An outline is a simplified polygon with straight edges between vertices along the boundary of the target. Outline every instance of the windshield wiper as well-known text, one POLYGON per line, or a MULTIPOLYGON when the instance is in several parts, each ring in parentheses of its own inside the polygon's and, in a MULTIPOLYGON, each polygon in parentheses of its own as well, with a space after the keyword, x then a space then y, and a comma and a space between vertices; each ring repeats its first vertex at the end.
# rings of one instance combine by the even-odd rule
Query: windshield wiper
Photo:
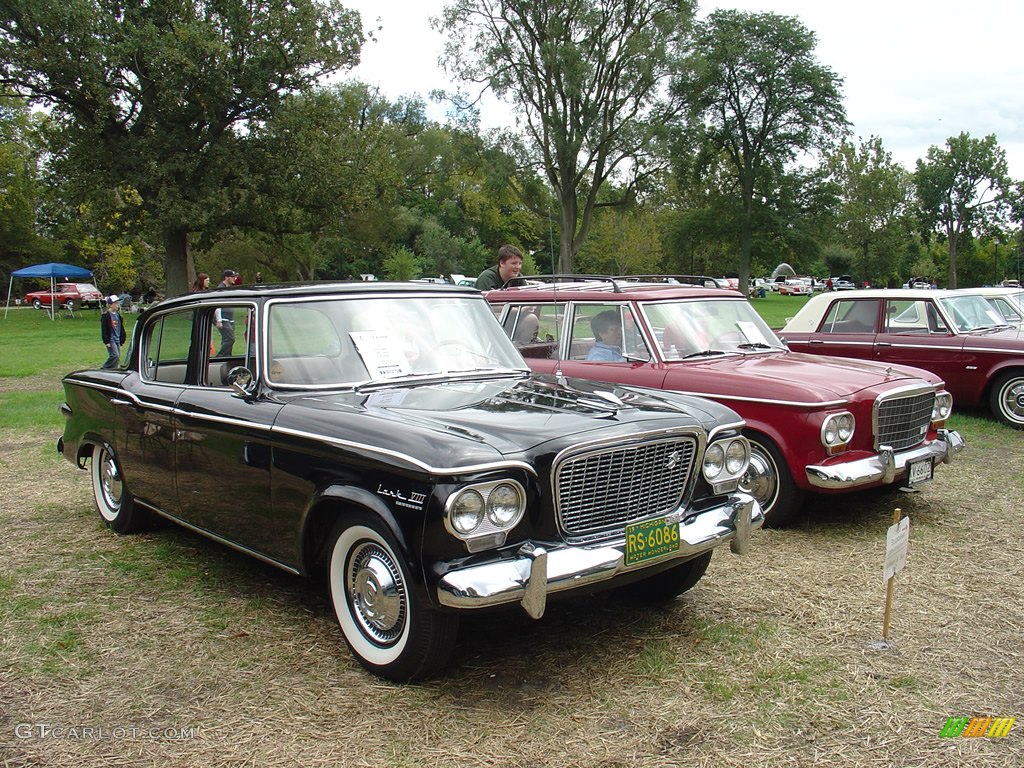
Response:
POLYGON ((467 374, 474 377, 479 377, 483 374, 488 374, 495 377, 503 377, 511 375, 528 376, 530 371, 517 368, 501 368, 487 367, 472 369, 462 369, 455 371, 434 371, 422 373, 408 374, 389 378, 368 380, 355 385, 355 391, 364 391, 374 389, 405 386, 413 384, 443 382, 457 379, 462 380, 467 374))
POLYGON ((745 343, 737 344, 736 347, 740 349, 776 349, 771 345, 760 342, 749 342, 745 343))
POLYGON ((689 359, 697 357, 704 357, 729 354, 728 352, 720 350, 712 350, 707 350, 696 352, 685 355, 679 359, 689 359))

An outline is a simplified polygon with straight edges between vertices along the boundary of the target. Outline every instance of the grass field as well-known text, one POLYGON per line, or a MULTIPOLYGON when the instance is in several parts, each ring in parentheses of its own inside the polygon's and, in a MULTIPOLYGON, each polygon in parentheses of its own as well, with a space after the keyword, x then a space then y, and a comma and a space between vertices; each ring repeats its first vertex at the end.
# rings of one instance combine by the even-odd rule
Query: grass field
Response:
MULTIPOLYGON (((812 499, 806 519, 792 530, 756 532, 750 556, 718 554, 695 590, 659 609, 641 608, 611 594, 551 606, 539 623, 514 612, 467 618, 448 675, 426 684, 399 687, 370 677, 349 657, 321 586, 284 574, 177 527, 165 525, 139 536, 118 537, 99 524, 86 475, 55 454, 61 374, 105 359, 96 316, 54 321, 29 310, 13 311, 0 328, 0 522, 0 766, 369 766, 373 768, 665 768, 683 766, 1019 767, 1024 749, 1024 588, 1019 545, 1024 536, 1024 458, 1020 434, 978 414, 956 414, 952 424, 968 438, 968 448, 917 494, 879 493, 812 499), (897 506, 912 519, 909 563, 897 578, 888 650, 880 648, 886 590, 882 580, 886 528, 897 506), (1022 718, 1004 738, 940 738, 947 717, 979 715, 1022 718)), ((774 297, 754 306, 785 308, 803 300, 774 297)))

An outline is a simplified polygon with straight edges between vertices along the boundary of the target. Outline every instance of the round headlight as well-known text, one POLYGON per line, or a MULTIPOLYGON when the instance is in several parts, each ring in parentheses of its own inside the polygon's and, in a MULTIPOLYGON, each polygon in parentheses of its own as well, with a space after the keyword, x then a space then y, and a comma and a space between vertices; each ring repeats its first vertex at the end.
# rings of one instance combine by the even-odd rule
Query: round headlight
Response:
POLYGON ((851 414, 846 413, 839 417, 838 433, 841 442, 849 442, 852 436, 854 429, 854 420, 851 414))
POLYGON ((825 423, 823 431, 824 442, 828 445, 835 445, 838 441, 838 424, 835 417, 829 417, 825 423))
POLYGON ((708 447, 705 454, 703 464, 703 473, 708 480, 714 480, 723 470, 725 462, 725 452, 719 443, 714 443, 708 447))
POLYGON ((727 472, 731 475, 739 475, 744 469, 748 461, 747 449, 745 444, 739 440, 733 440, 730 443, 726 452, 725 461, 725 467, 727 472))
POLYGON ((486 512, 489 519, 494 525, 501 527, 507 526, 514 521, 521 511, 521 502, 520 495, 516 488, 508 484, 500 484, 493 489, 488 497, 486 505, 486 512))
POLYGON ((451 509, 451 524, 459 533, 468 534, 478 527, 483 518, 484 504, 482 496, 476 490, 468 490, 459 495, 451 509))
POLYGON ((952 397, 947 392, 937 395, 933 409, 932 420, 937 421, 945 420, 950 416, 952 408, 952 397))

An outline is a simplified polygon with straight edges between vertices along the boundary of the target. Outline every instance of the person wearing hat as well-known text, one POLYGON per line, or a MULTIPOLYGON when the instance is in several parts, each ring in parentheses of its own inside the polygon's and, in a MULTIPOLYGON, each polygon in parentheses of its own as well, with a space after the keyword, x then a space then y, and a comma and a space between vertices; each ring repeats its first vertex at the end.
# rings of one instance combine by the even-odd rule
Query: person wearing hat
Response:
MULTIPOLYGON (((215 312, 214 321, 221 337, 220 347, 214 357, 226 357, 231 356, 235 339, 234 320, 234 312, 232 308, 220 308, 215 312)), ((232 269, 225 269, 222 274, 222 280, 217 287, 223 288, 238 284, 238 273, 232 269)))
POLYGON ((108 357, 101 367, 105 369, 110 369, 118 367, 120 363, 120 349, 126 338, 124 324, 119 312, 120 306, 120 297, 116 295, 111 295, 106 298, 107 309, 101 316, 101 334, 102 340, 108 351, 108 357))

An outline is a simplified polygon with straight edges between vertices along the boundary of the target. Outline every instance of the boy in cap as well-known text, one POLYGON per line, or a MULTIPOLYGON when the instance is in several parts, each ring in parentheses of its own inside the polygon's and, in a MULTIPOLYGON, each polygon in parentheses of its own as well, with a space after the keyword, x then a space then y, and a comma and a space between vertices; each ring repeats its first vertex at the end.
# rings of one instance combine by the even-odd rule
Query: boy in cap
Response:
POLYGON ((108 351, 108 357, 101 367, 105 369, 110 369, 118 367, 120 362, 120 349, 126 338, 126 334, 123 321, 119 313, 120 297, 116 295, 106 297, 107 310, 101 316, 101 337, 108 351))

